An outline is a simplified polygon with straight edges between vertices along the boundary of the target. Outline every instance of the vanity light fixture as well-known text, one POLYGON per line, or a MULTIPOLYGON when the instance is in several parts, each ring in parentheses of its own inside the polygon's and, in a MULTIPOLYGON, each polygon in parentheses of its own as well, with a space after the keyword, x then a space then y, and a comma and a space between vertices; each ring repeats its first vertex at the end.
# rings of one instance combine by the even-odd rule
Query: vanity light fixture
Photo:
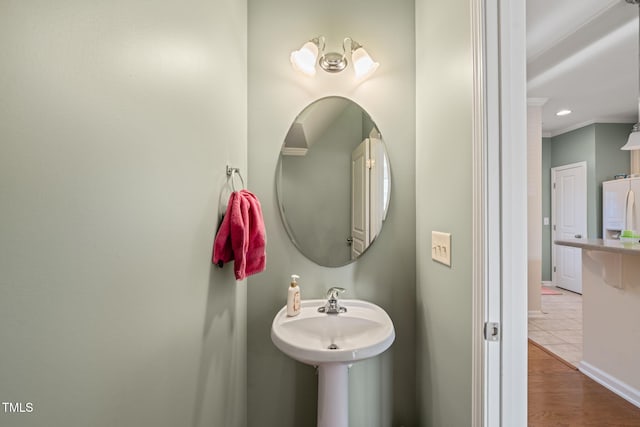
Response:
POLYGON ((293 68, 309 76, 314 76, 316 72, 316 62, 325 71, 331 73, 337 73, 343 71, 348 65, 347 55, 351 55, 356 81, 362 81, 374 73, 380 64, 374 61, 361 44, 349 37, 343 39, 343 53, 333 52, 325 52, 325 36, 318 36, 308 41, 298 50, 292 52, 290 58, 293 68))
POLYGON ((565 109, 558 111, 556 114, 556 116, 563 116, 568 115, 572 113, 572 111, 567 109, 565 109))

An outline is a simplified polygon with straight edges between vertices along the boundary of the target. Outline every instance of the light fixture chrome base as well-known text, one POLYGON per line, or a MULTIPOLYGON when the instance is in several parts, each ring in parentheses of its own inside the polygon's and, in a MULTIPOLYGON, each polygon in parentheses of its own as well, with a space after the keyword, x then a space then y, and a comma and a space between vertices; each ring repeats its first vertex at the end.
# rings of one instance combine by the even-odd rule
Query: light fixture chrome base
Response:
POLYGON ((337 73, 343 70, 348 66, 348 62, 345 55, 333 52, 325 54, 321 56, 318 63, 323 70, 330 73, 337 73))
POLYGON ((291 52, 290 59, 293 68, 300 72, 309 76, 314 76, 318 64, 325 72, 332 73, 339 73, 347 68, 349 64, 348 56, 353 63, 354 72, 357 82, 366 78, 376 70, 379 64, 373 60, 363 47, 363 46, 349 37, 344 39, 342 45, 342 53, 332 52, 325 52, 325 36, 318 36, 304 43, 300 49, 291 52))

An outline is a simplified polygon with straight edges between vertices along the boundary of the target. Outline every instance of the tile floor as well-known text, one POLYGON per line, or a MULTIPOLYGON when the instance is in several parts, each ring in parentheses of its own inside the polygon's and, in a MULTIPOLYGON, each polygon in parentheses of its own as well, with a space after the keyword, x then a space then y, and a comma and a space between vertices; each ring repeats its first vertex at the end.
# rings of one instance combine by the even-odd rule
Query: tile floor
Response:
POLYGON ((576 367, 582 358, 582 296, 559 288, 549 287, 562 293, 561 295, 542 295, 542 313, 529 314, 528 321, 528 334, 529 338, 576 367))

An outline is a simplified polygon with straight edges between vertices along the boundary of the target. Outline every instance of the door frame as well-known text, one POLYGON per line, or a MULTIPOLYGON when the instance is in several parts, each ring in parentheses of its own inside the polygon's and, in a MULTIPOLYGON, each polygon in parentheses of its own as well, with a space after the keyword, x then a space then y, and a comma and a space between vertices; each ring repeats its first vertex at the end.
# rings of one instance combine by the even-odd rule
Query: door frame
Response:
POLYGON ((526 78, 525 0, 471 0, 471 27, 473 63, 472 146, 473 205, 472 318, 472 426, 514 426, 527 424, 527 240, 526 78), (500 323, 499 341, 489 342, 483 338, 484 324, 489 321, 500 323))
POLYGON ((556 259, 557 255, 557 249, 555 244, 553 243, 556 239, 556 231, 554 228, 557 223, 556 218, 557 218, 556 213, 557 208, 556 203, 556 189, 554 185, 556 181, 556 176, 557 172, 565 169, 582 168, 584 171, 584 203, 583 210, 585 217, 583 235, 587 238, 588 214, 588 207, 587 198, 588 194, 587 187, 587 175, 588 169, 586 161, 582 161, 551 168, 551 210, 552 234, 551 251, 552 273, 552 283, 556 286, 556 272, 554 267, 557 265, 556 259))

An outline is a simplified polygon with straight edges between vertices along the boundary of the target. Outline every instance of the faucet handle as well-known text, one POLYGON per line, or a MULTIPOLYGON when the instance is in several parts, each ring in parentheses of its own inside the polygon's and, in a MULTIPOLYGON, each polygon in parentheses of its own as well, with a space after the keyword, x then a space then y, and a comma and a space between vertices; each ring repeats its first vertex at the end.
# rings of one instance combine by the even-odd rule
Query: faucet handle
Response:
POLYGON ((337 300, 338 296, 339 293, 343 293, 347 290, 341 287, 331 287, 327 292, 327 298, 337 300))
POLYGON ((339 305, 338 299, 338 294, 347 291, 343 288, 339 287, 331 287, 327 292, 327 296, 328 300, 326 305, 318 308, 318 312, 330 314, 336 314, 343 313, 347 312, 347 308, 339 305))

